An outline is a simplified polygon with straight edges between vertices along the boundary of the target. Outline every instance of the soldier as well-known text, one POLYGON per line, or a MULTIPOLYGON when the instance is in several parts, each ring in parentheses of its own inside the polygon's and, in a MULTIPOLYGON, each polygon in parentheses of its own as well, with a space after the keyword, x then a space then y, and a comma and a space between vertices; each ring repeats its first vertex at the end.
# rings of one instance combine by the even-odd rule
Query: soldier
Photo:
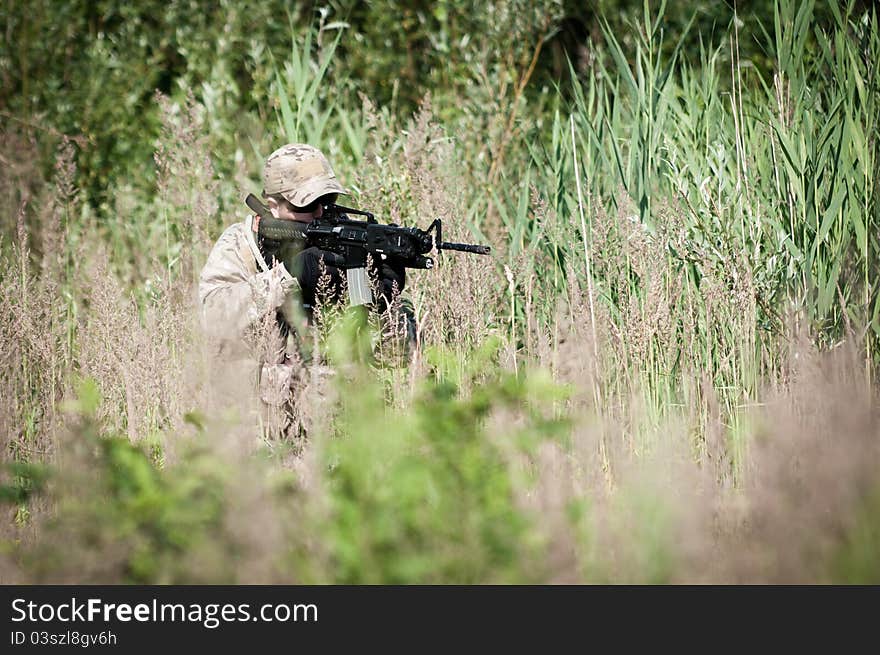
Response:
MULTIPOLYGON (((226 229, 215 244, 200 275, 199 296, 205 329, 218 345, 221 359, 254 361, 258 364, 260 398, 271 407, 283 407, 291 402, 291 386, 295 381, 298 369, 295 333, 310 320, 321 275, 321 290, 332 300, 340 300, 343 275, 334 264, 336 256, 313 247, 304 249, 296 243, 283 244, 265 240, 257 233, 255 216, 248 217, 226 229), (266 317, 270 318, 269 328, 276 328, 281 346, 255 349, 254 337, 264 326, 266 317)), ((347 194, 324 155, 311 145, 287 144, 267 157, 263 172, 263 193, 273 217, 302 224, 303 228, 322 215, 324 206, 335 201, 339 194, 347 194)), ((402 291, 405 284, 405 270, 383 261, 375 270, 388 298, 393 290, 402 291)))

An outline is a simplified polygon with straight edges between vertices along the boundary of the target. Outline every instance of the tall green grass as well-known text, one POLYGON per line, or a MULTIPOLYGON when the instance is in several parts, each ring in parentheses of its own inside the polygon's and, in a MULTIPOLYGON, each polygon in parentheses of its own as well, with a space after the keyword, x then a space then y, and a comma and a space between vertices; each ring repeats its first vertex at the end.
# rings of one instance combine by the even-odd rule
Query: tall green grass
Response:
MULTIPOLYGON (((657 270, 667 281, 681 277, 685 284, 666 298, 679 323, 694 322, 695 337, 687 338, 679 330, 672 350, 631 363, 645 372, 656 400, 681 395, 664 393, 663 387, 678 388, 695 371, 707 371, 733 415, 736 406, 753 399, 763 375, 778 375, 792 321, 826 348, 854 338, 861 344, 868 380, 877 364, 880 301, 876 282, 880 257, 875 229, 878 210, 876 177, 878 93, 876 58, 880 47, 876 13, 857 13, 853 5, 833 7, 834 25, 822 30, 812 18, 813 4, 777 2, 775 21, 762 36, 766 50, 773 55, 776 70, 765 76, 739 56, 737 23, 731 23, 729 41, 714 49, 702 48, 698 61, 690 61, 678 46, 663 48, 663 4, 634 25, 635 48, 630 58, 607 25, 603 32, 606 52, 590 75, 573 82, 573 103, 556 111, 546 140, 537 132, 527 144, 530 168, 508 173, 537 184, 563 224, 577 220, 580 189, 574 189, 575 167, 580 167, 588 214, 605 210, 642 227, 647 239, 657 241, 664 257, 657 270), (748 311, 714 317, 708 313, 707 293, 720 292, 748 311), (721 274, 724 289, 708 288, 704 281, 709 274, 721 274)), ((636 298, 644 311, 649 281, 636 270, 638 253, 631 249, 621 269, 597 272, 596 298, 622 330, 625 300, 636 298)), ((536 246, 576 259, 580 246, 536 230, 530 235, 536 246)), ((522 206, 508 203, 508 211, 517 213, 513 238, 517 241, 530 223, 522 206)), ((619 360, 605 370, 630 370, 619 360)))

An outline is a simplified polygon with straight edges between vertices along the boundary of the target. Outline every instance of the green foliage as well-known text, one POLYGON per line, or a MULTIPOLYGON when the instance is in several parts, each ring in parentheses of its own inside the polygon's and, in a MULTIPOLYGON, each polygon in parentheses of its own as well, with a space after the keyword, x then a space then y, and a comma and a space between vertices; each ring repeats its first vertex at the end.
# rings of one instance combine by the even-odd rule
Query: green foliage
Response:
POLYGON ((49 476, 49 468, 41 464, 31 464, 12 461, 14 462, 4 462, 2 469, 6 477, 11 478, 10 482, 0 484, 0 502, 21 505, 26 503, 32 495, 41 491, 49 476))
POLYGON ((404 413, 385 407, 375 383, 347 384, 337 428, 339 436, 326 444, 322 452, 329 468, 329 513, 324 531, 332 581, 342 583, 435 583, 451 580, 469 583, 534 581, 539 574, 539 551, 528 537, 528 518, 514 500, 514 487, 521 483, 511 469, 511 454, 553 434, 564 422, 530 420, 505 436, 490 432, 485 425, 493 413, 516 408, 531 396, 527 380, 505 375, 487 380, 470 397, 461 397, 451 382, 428 383, 404 413))
MULTIPOLYGON (((176 472, 162 472, 155 467, 149 453, 120 437, 105 437, 99 442, 100 450, 96 462, 104 492, 97 499, 100 503, 100 520, 96 511, 92 520, 109 527, 115 532, 113 539, 132 544, 125 566, 127 581, 138 583, 155 582, 169 576, 187 575, 185 571, 174 572, 175 562, 181 554, 196 550, 206 550, 211 546, 205 542, 220 525, 223 496, 223 479, 214 471, 202 471, 200 475, 181 475, 176 472)), ((199 460, 195 459, 189 465, 197 464, 199 460)))
POLYGON ((832 581, 837 584, 880 584, 880 492, 875 490, 866 500, 848 530, 832 561, 831 572, 832 581))
MULTIPOLYGON (((466 378, 482 380, 476 392, 463 397, 452 383, 426 381, 413 404, 402 411, 385 404, 381 386, 365 363, 344 368, 338 412, 332 434, 313 434, 325 472, 324 495, 294 498, 295 487, 252 478, 245 483, 263 488, 263 503, 305 502, 301 521, 292 526, 287 567, 304 579, 333 583, 527 582, 540 580, 542 545, 516 492, 532 483, 514 467, 518 457, 530 457, 541 442, 566 436, 570 427, 567 421, 546 413, 547 401, 564 399, 566 393, 541 375, 523 376, 484 372, 482 364, 465 372, 466 378), (488 424, 502 419, 513 427, 503 437, 488 424), (318 539, 319 552, 301 546, 318 539)), ((236 511, 231 490, 238 484, 227 464, 201 440, 185 449, 185 465, 160 467, 151 452, 121 436, 106 435, 94 415, 101 402, 93 381, 83 380, 80 397, 67 408, 76 418, 70 439, 75 446, 59 474, 58 515, 46 528, 53 537, 24 558, 30 570, 50 581, 78 570, 94 579, 118 579, 135 583, 166 583, 205 580, 236 581, 235 558, 250 551, 229 531, 230 513, 236 511), (97 562, 75 548, 57 552, 54 544, 85 543, 108 557, 97 562)), ((354 320, 343 331, 353 336, 361 324, 354 320)), ((251 470, 262 461, 257 457, 243 467, 251 470)), ((279 517, 279 526, 291 519, 279 517)))
MULTIPOLYGON (((514 454, 526 455, 540 442, 566 432, 567 421, 543 414, 547 400, 565 397, 556 384, 538 375, 518 377, 500 372, 490 361, 497 357, 499 343, 489 344, 466 367, 458 367, 457 377, 470 386, 480 381, 473 393, 462 394, 447 371, 441 377, 425 380, 412 403, 404 407, 390 405, 372 368, 371 328, 362 311, 349 311, 339 319, 327 338, 339 377, 336 384, 338 401, 331 434, 313 436, 326 477, 324 495, 313 500, 306 529, 321 541, 321 557, 314 561, 294 559, 294 566, 318 582, 351 583, 438 583, 454 579, 474 583, 528 581, 538 575, 539 543, 531 536, 528 515, 517 501, 514 490, 526 483, 513 469, 514 454), (525 420, 501 439, 486 423, 512 412, 525 420)), ((450 363, 456 358, 438 351, 433 356, 434 361, 450 363)))
POLYGON ((78 399, 68 404, 68 410, 76 420, 71 429, 71 448, 65 454, 66 466, 55 474, 60 509, 48 529, 60 540, 42 544, 39 557, 31 566, 50 579, 67 575, 79 565, 84 566, 97 578, 145 584, 197 579, 188 555, 198 551, 212 579, 235 580, 234 570, 214 569, 224 557, 224 550, 234 546, 224 531, 229 475, 220 462, 202 446, 191 447, 187 456, 186 470, 160 468, 151 449, 131 442, 127 437, 105 433, 95 415, 100 403, 100 395, 94 380, 86 379, 80 382, 78 399), (65 536, 84 542, 106 555, 106 560, 93 561, 88 553, 60 550, 68 546, 65 536))

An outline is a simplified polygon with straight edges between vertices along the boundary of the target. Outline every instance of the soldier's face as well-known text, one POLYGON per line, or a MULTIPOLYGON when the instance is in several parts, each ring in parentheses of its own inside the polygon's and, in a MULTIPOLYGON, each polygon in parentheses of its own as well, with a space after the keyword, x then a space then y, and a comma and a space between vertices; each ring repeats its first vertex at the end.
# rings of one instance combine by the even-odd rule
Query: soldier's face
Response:
POLYGON ((269 198, 268 203, 270 211, 275 217, 284 220, 291 220, 306 223, 310 223, 314 220, 321 217, 323 213, 323 207, 322 203, 313 203, 313 207, 301 208, 297 208, 287 201, 278 202, 273 198, 269 198))

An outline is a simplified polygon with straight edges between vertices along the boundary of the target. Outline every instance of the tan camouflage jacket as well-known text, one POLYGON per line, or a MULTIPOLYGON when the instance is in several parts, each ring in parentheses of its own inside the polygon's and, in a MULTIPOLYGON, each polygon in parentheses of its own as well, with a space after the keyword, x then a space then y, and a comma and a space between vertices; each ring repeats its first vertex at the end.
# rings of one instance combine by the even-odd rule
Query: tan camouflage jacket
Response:
POLYGON ((277 406, 287 401, 294 368, 282 350, 273 361, 255 353, 249 332, 268 314, 296 302, 298 283, 281 264, 270 268, 264 259, 256 242, 253 229, 253 215, 227 228, 216 242, 200 274, 199 291, 202 324, 207 335, 217 349, 218 355, 227 361, 251 360, 259 372, 259 388, 262 401, 277 406))

